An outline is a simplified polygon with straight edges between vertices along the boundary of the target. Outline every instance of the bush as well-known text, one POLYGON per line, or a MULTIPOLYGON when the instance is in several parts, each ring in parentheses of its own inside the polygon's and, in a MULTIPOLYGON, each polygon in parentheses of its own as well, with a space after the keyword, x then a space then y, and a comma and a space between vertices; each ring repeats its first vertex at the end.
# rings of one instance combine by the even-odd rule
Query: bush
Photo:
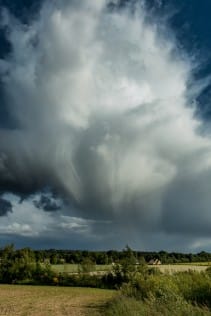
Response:
POLYGON ((122 286, 122 292, 125 296, 134 297, 138 299, 144 300, 149 298, 154 297, 157 299, 169 301, 175 301, 179 294, 179 290, 177 286, 173 281, 171 277, 167 275, 150 275, 146 276, 139 274, 137 275, 136 275, 134 279, 130 280, 130 282, 122 286))
POLYGON ((148 270, 143 273, 138 272, 126 283, 122 284, 120 295, 108 305, 106 313, 107 316, 113 315, 130 316, 140 315, 161 316, 184 316, 188 315, 197 316, 204 316, 211 315, 209 308, 211 307, 211 277, 209 273, 200 273, 191 271, 187 272, 181 272, 174 275, 160 274, 150 274, 148 270))
POLYGON ((200 272, 202 273, 190 271, 188 272, 183 272, 175 274, 174 279, 174 281, 177 285, 184 298, 188 301, 192 303, 196 303, 203 306, 205 305, 209 307, 211 307, 211 280, 210 276, 206 273, 200 272))
POLYGON ((96 266, 94 262, 89 258, 84 258, 79 266, 79 271, 77 272, 82 273, 87 273, 94 272, 96 268, 96 266))
POLYGON ((210 316, 211 314, 206 308, 200 308, 196 306, 192 306, 180 298, 180 300, 176 303, 172 303, 172 302, 168 304, 160 302, 153 298, 149 299, 146 301, 139 301, 133 298, 129 298, 121 295, 114 299, 110 302, 108 304, 105 311, 105 316, 147 316, 145 315, 152 316, 189 316, 187 315, 196 316, 210 316))
POLYGON ((45 265, 37 263, 32 275, 32 282, 33 284, 50 285, 54 285, 59 283, 56 281, 58 278, 57 274, 53 271, 51 270, 51 266, 48 264, 45 265))

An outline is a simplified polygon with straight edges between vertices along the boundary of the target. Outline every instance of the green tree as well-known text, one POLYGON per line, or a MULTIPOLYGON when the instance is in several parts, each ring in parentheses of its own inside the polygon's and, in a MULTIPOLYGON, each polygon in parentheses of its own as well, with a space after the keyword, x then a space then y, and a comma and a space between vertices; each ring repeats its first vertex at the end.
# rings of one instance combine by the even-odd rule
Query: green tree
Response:
POLYGON ((134 252, 127 244, 126 246, 123 250, 123 257, 120 261, 120 264, 122 268, 122 272, 124 276, 128 276, 128 278, 130 274, 135 272, 136 270, 136 266, 137 260, 134 252))
POLYGON ((80 265, 79 266, 79 273, 89 273, 95 271, 95 263, 90 259, 92 258, 86 257, 82 260, 82 261, 80 265))

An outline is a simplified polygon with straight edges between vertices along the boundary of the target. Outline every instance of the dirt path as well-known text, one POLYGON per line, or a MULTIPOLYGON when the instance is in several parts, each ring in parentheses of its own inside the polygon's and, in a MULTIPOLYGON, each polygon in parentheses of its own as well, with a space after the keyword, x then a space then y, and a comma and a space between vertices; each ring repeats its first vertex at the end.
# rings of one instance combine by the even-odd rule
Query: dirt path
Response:
POLYGON ((45 316, 49 315, 56 316, 68 315, 73 316, 103 316, 103 310, 107 301, 114 295, 114 292, 105 290, 82 288, 73 288, 51 287, 14 286, 0 285, 0 316, 45 316))

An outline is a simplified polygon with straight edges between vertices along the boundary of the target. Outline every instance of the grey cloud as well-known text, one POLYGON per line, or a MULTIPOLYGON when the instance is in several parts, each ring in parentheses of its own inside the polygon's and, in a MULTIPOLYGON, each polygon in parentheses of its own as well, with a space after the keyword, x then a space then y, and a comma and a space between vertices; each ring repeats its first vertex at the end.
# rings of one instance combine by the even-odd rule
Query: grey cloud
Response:
POLYGON ((61 202, 51 197, 45 195, 41 195, 39 199, 40 200, 34 200, 34 204, 37 208, 42 209, 47 212, 57 211, 61 209, 61 202))
POLYGON ((10 212, 12 212, 12 206, 11 202, 5 199, 0 197, 0 216, 5 216, 10 212))
MULTIPOLYGON (((11 43, 12 51, 0 64, 0 70, 8 112, 17 123, 18 129, 0 129, 0 191, 11 192, 17 195, 32 196, 48 187, 61 199, 65 201, 65 214, 73 212, 85 220, 96 220, 95 224, 88 225, 91 232, 101 236, 102 221, 109 221, 113 232, 118 236, 125 231, 124 238, 141 238, 141 234, 165 234, 173 238, 174 234, 204 235, 205 230, 209 236, 208 228, 211 218, 208 210, 211 200, 207 190, 211 183, 211 138, 198 132, 203 128, 203 122, 196 119, 193 105, 193 91, 200 92, 192 78, 193 69, 192 58, 179 51, 177 44, 163 24, 161 28, 150 23, 143 5, 124 8, 120 10, 106 10, 107 1, 91 1, 75 1, 45 2, 36 18, 26 26, 17 20, 15 24, 9 13, 5 13, 5 24, 8 29, 8 39, 11 43)), ((45 231, 45 226, 50 227, 55 233, 63 227, 52 224, 53 218, 60 215, 63 211, 45 215, 53 210, 59 210, 58 203, 42 195, 35 203, 38 208, 38 213, 34 210, 40 227, 39 234, 45 231), (43 215, 46 225, 41 225, 43 215), (41 212, 41 208, 48 212, 41 212)), ((9 230, 35 229, 29 218, 22 228, 17 216, 9 230)), ((64 223, 63 229, 71 228, 71 224, 64 223)))
POLYGON ((210 213, 210 186, 211 170, 209 169, 199 173, 192 170, 191 174, 182 175, 174 180, 169 187, 164 200, 163 213, 163 225, 167 233, 175 233, 185 235, 191 235, 205 237, 210 237, 211 218, 210 213))

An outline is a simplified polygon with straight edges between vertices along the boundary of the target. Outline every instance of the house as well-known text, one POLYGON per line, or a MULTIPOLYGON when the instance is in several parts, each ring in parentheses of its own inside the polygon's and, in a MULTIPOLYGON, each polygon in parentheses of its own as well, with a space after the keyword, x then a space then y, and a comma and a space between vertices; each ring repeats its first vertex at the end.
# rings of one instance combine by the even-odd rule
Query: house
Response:
POLYGON ((158 259, 151 259, 148 264, 151 265, 161 265, 161 261, 158 259))

